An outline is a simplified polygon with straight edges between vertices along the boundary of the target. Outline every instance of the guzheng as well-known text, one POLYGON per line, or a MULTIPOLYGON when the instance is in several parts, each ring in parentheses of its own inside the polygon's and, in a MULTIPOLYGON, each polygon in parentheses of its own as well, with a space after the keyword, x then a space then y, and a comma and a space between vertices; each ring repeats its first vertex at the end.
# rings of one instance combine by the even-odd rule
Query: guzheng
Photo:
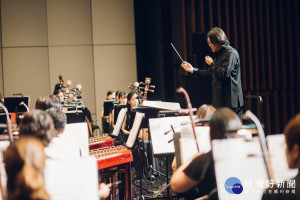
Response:
POLYGON ((90 150, 90 155, 94 155, 97 159, 98 170, 110 167, 115 166, 133 161, 133 158, 131 150, 121 145, 117 145, 119 146, 115 146, 106 148, 90 150))
POLYGON ((101 148, 110 147, 114 146, 114 142, 113 138, 112 138, 108 136, 101 136, 97 137, 93 137, 89 138, 89 150, 99 149, 101 148))

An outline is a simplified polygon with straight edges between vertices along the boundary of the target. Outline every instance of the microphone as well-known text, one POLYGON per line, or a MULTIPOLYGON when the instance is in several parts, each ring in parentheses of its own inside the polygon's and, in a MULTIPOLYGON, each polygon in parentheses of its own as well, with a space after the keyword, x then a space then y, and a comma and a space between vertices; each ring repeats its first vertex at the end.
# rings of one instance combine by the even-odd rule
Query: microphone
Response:
POLYGON ((179 87, 176 91, 176 92, 181 93, 183 93, 184 94, 186 99, 187 105, 189 111, 190 121, 191 119, 192 128, 194 136, 195 141, 196 143, 197 151, 200 152, 199 146, 198 144, 197 137, 195 129, 195 123, 193 117, 192 107, 189 96, 185 89, 184 89, 181 87, 179 87))

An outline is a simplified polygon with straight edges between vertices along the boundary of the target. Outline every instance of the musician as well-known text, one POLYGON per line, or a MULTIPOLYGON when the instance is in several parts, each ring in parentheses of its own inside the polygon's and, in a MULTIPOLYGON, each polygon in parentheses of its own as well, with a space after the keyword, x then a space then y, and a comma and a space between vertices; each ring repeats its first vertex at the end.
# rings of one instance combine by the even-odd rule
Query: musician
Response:
MULTIPOLYGON (((174 173, 171 178, 171 188, 174 192, 179 193, 186 193, 182 195, 188 199, 192 199, 206 195, 207 195, 216 189, 216 178, 214 168, 214 163, 213 159, 212 150, 207 153, 203 154, 199 153, 191 159, 185 163, 180 166, 174 173), (196 189, 192 190, 190 189, 196 188, 196 189)), ((215 139, 222 139, 236 136, 236 133, 228 133, 227 130, 236 130, 242 126, 241 120, 231 109, 227 108, 219 108, 214 113, 210 122, 210 133, 211 141, 215 139)), ((215 191, 214 193, 215 197, 217 194, 215 191)))
POLYGON ((46 200, 50 199, 49 195, 46 190, 44 184, 44 178, 43 171, 45 167, 45 159, 44 146, 40 140, 32 137, 23 137, 17 140, 8 147, 4 153, 4 157, 3 160, 7 177, 7 200, 24 200, 35 199, 46 200))
POLYGON ((188 62, 184 62, 180 65, 188 72, 198 75, 207 76, 212 76, 212 105, 217 108, 222 106, 229 107, 235 111, 240 117, 242 113, 242 106, 244 105, 243 96, 242 86, 241 81, 241 70, 239 54, 234 48, 230 46, 226 35, 222 29, 215 27, 210 30, 207 35, 207 42, 213 53, 213 57, 207 56, 205 57, 205 61, 210 67, 206 70, 202 70, 195 68, 188 62))
POLYGON ((122 127, 123 127, 124 137, 124 139, 126 142, 130 133, 131 128, 132 128, 135 115, 135 112, 133 112, 133 108, 137 106, 137 94, 134 92, 130 92, 127 96, 127 101, 126 105, 127 109, 127 113, 122 127))
POLYGON ((58 98, 54 95, 50 95, 50 96, 39 97, 36 102, 35 109, 46 110, 53 107, 55 108, 62 109, 62 105, 58 98))
POLYGON ((57 92, 56 96, 63 105, 64 103, 64 93, 62 91, 58 91, 58 94, 57 92))
MULTIPOLYGON (((196 115, 198 119, 211 119, 211 118, 213 114, 216 110, 216 108, 215 107, 211 105, 204 104, 200 106, 197 110, 196 115)), ((207 125, 209 124, 205 124, 203 125, 207 125)))
POLYGON ((126 105, 126 102, 127 96, 126 92, 122 91, 119 91, 118 94, 118 98, 115 99, 118 99, 118 102, 114 103, 112 112, 111 113, 111 125, 113 128, 115 124, 117 120, 117 119, 120 109, 117 109, 117 106, 122 105, 126 105))
POLYGON ((114 98, 114 92, 112 91, 108 91, 107 94, 106 100, 113 100, 114 98))
MULTIPOLYGON (((127 111, 122 128, 122 131, 124 135, 124 141, 125 143, 128 139, 130 132, 132 128, 135 116, 135 111, 134 113, 133 108, 137 106, 137 100, 138 94, 137 96, 136 92, 130 92, 127 96, 127 103, 126 105, 128 110, 127 111)), ((142 137, 139 135, 138 134, 138 138, 136 138, 134 146, 132 148, 133 157, 134 161, 133 164, 137 173, 139 173, 140 167, 140 157, 138 149, 139 145, 139 139, 137 139, 142 137)), ((143 159, 146 163, 147 159, 144 153, 142 153, 143 159)), ((143 163, 145 167, 147 164, 143 163)), ((145 175, 148 177, 148 174, 145 175)))
POLYGON ((35 108, 35 109, 46 110, 45 107, 45 100, 49 97, 47 96, 40 96, 42 97, 38 97, 36 101, 35 108))
POLYGON ((268 188, 264 194, 263 195, 262 200, 277 200, 286 199, 293 200, 300 199, 300 172, 299 174, 300 166, 300 114, 298 114, 290 120, 286 126, 285 125, 284 131, 286 146, 286 155, 288 166, 289 168, 294 169, 298 169, 298 173, 296 177, 290 180, 295 180, 295 194, 290 193, 286 193, 287 186, 287 182, 286 181, 281 184, 281 186, 274 185, 272 188, 268 188), (276 190, 284 189, 284 193, 279 193, 275 194, 274 190, 278 189, 276 190), (266 192, 269 190, 273 191, 271 192, 273 193, 266 192))

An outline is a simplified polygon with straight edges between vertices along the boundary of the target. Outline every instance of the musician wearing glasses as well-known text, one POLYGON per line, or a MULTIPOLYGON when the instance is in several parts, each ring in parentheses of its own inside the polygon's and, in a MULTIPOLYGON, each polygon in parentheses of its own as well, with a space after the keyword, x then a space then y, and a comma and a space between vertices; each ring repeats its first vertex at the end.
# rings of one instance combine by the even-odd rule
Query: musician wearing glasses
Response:
POLYGON ((215 27, 210 30, 207 35, 207 43, 212 51, 213 55, 205 57, 205 61, 210 67, 206 70, 202 70, 195 68, 189 63, 184 61, 181 65, 185 70, 196 75, 205 76, 212 76, 212 105, 217 108, 220 107, 229 107, 235 111, 241 117, 242 106, 244 105, 243 94, 241 82, 241 70, 239 54, 234 48, 230 46, 226 35, 222 29, 215 27))

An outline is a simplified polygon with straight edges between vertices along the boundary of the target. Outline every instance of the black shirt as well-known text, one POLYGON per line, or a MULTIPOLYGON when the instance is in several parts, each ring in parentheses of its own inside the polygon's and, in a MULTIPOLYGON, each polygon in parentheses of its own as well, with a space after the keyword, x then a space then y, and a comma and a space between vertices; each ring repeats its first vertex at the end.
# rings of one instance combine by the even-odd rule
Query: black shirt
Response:
POLYGON ((221 49, 212 56, 213 60, 212 64, 210 66, 207 70, 199 70, 198 68, 194 68, 194 74, 197 75, 212 76, 212 105, 215 107, 221 107, 225 106, 226 107, 235 108, 242 107, 244 104, 243 98, 243 94, 241 82, 241 70, 239 54, 234 48, 229 45, 223 45, 221 49))
POLYGON ((183 171, 187 176, 193 180, 201 182, 195 188, 182 195, 189 199, 200 197, 206 195, 208 195, 211 191, 217 187, 216 182, 216 180, 214 168, 214 163, 213 158, 212 151, 207 152, 209 153, 203 154, 195 158, 183 171))

